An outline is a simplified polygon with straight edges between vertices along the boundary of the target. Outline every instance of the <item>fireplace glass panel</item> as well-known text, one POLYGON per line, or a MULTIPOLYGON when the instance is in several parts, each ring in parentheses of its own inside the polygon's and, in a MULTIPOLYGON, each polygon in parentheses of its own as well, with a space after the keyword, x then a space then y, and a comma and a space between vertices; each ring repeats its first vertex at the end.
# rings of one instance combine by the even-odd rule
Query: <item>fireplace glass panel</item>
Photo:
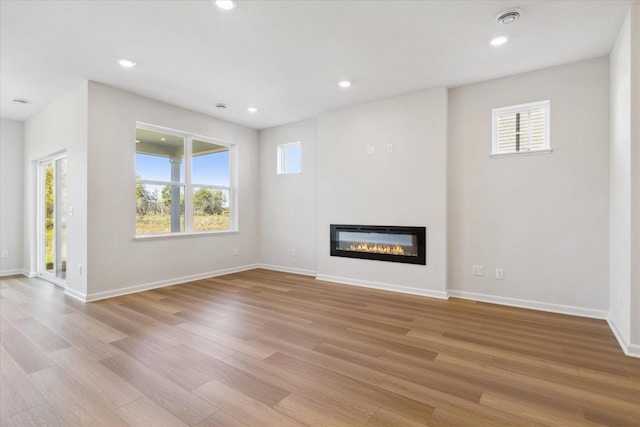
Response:
POLYGON ((338 250, 368 253, 376 253, 409 256, 418 256, 417 240, 415 235, 393 234, 388 233, 368 232, 338 231, 338 250))

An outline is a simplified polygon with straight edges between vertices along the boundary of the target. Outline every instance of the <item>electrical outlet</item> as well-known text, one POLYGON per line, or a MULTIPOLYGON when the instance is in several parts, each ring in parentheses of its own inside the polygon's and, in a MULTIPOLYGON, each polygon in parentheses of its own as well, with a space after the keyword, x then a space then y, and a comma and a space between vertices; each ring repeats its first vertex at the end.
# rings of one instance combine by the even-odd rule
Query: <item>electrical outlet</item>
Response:
POLYGON ((472 275, 477 276, 483 276, 484 274, 483 265, 473 265, 472 268, 472 275))
POLYGON ((367 155, 375 155, 376 151, 375 146, 371 145, 370 145, 368 146, 367 147, 367 155))
POLYGON ((297 249, 293 248, 291 250, 291 257, 296 257, 297 253, 296 255, 296 250, 297 249))
POLYGON ((233 256, 238 256, 239 251, 238 248, 234 248, 233 251, 233 256))
POLYGON ((392 144, 388 144, 387 147, 387 151, 388 153, 392 153, 393 151, 393 146, 392 144))
POLYGON ((8 258, 9 256, 9 251, 7 250, 2 250, 1 257, 4 258, 8 258))
POLYGON ((504 270, 501 268, 496 268, 496 279, 504 279, 504 270))

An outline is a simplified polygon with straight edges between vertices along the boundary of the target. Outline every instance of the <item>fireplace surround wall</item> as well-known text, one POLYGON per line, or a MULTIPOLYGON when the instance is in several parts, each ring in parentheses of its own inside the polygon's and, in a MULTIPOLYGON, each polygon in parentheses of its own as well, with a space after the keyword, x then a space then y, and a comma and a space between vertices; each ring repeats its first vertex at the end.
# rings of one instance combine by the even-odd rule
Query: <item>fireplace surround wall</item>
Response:
POLYGON ((414 264, 426 265, 426 227, 399 226, 350 225, 342 224, 330 224, 330 252, 331 256, 354 258, 414 264))

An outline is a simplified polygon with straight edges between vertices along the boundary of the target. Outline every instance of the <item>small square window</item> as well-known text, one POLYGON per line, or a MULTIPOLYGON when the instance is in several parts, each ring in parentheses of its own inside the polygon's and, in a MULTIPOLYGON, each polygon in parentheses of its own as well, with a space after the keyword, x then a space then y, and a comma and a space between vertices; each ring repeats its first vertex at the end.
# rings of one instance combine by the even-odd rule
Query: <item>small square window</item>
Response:
POLYGON ((301 174, 301 142, 292 142, 294 143, 279 144, 277 147, 277 174, 301 174))
POLYGON ((550 102, 548 100, 494 109, 492 109, 492 155, 500 155, 519 154, 550 151, 550 130, 549 126, 550 102))

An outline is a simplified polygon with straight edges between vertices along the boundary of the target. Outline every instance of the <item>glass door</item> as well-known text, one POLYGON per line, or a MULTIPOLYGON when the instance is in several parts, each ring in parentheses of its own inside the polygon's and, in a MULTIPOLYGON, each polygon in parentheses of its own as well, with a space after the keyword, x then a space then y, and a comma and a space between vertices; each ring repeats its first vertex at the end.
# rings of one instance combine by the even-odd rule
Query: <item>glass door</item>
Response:
POLYGON ((67 263, 67 218, 66 214, 67 208, 67 189, 66 182, 67 162, 66 155, 62 155, 39 161, 39 228, 39 274, 52 281, 64 283, 66 279, 67 263))

